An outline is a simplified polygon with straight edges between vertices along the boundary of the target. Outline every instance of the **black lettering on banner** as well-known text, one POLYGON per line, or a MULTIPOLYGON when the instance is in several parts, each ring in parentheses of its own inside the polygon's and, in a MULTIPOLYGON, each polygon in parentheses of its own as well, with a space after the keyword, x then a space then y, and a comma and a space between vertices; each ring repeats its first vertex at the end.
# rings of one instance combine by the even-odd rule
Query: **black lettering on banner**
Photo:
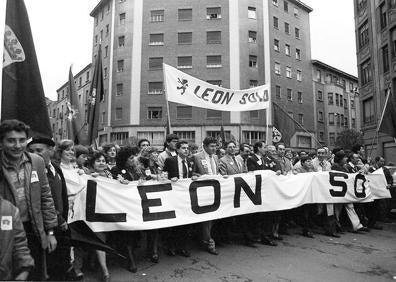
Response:
POLYGON ((336 181, 335 178, 337 177, 341 177, 345 179, 348 179, 348 174, 340 172, 329 172, 330 180, 330 184, 335 187, 340 187, 343 189, 340 191, 336 191, 332 189, 329 190, 332 197, 344 197, 347 191, 347 186, 346 182, 342 181, 336 181))
POLYGON ((222 100, 224 93, 223 91, 219 90, 217 90, 214 94, 212 98, 212 103, 217 104, 222 100))
POLYGON ((366 189, 365 182, 366 184, 366 179, 365 175, 361 174, 357 174, 355 178, 354 184, 354 188, 355 196, 358 198, 365 198, 366 196, 366 189), (361 184, 362 190, 360 193, 357 189, 358 180, 362 180, 361 184))
POLYGON ((126 213, 95 213, 96 200, 97 190, 97 182, 92 180, 88 180, 87 182, 86 201, 86 221, 91 222, 126 222, 126 213))
POLYGON ((257 93, 250 93, 248 97, 249 102, 252 103, 256 103, 257 101, 255 94, 257 93))
POLYGON ((261 194, 261 186, 262 180, 261 175, 255 175, 256 180, 256 184, 255 191, 254 193, 248 184, 247 184, 243 178, 239 177, 234 177, 235 188, 234 201, 234 205, 235 209, 240 207, 240 203, 241 189, 242 188, 246 194, 253 203, 255 205, 261 205, 262 201, 261 194))
POLYGON ((195 181, 191 183, 189 189, 191 204, 192 211, 196 214, 202 214, 216 211, 219 208, 220 204, 220 198, 221 194, 220 189, 220 185, 219 181, 211 179, 209 180, 195 181), (197 190, 201 187, 213 187, 214 197, 214 203, 210 205, 203 206, 199 206, 198 201, 197 190))
POLYGON ((205 97, 208 97, 210 93, 214 91, 214 89, 210 88, 206 88, 203 93, 201 97, 203 100, 208 101, 210 101, 205 97))
POLYGON ((228 105, 231 101, 234 95, 234 93, 231 93, 231 94, 228 92, 227 91, 223 99, 222 104, 226 103, 228 105))
POLYGON ((148 200, 147 193, 160 192, 171 191, 172 187, 170 183, 161 184, 142 186, 137 186, 141 199, 141 203, 143 214, 143 222, 151 221, 169 219, 176 218, 175 211, 169 211, 151 213, 149 209, 151 207, 158 207, 162 206, 161 198, 149 199, 148 200))
POLYGON ((246 99, 249 95, 250 94, 247 93, 243 94, 243 95, 240 101, 238 102, 241 104, 246 104, 246 102, 247 104, 246 99))

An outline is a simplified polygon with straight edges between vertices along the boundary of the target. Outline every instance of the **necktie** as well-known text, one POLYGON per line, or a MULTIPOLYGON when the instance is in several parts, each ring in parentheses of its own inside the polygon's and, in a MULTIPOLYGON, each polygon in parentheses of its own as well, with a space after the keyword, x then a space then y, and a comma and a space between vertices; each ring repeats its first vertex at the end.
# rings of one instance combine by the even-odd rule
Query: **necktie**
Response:
POLYGON ((216 165, 212 154, 210 157, 210 162, 212 173, 213 174, 217 174, 216 169, 216 165))
POLYGON ((236 160, 235 156, 232 156, 233 161, 238 169, 239 170, 240 169, 237 161, 236 160))
POLYGON ((183 178, 188 178, 187 168, 186 165, 186 161, 184 160, 182 160, 183 174, 183 178))
POLYGON ((47 165, 46 167, 47 171, 47 175, 48 174, 53 177, 54 177, 54 173, 53 175, 50 165, 47 165))

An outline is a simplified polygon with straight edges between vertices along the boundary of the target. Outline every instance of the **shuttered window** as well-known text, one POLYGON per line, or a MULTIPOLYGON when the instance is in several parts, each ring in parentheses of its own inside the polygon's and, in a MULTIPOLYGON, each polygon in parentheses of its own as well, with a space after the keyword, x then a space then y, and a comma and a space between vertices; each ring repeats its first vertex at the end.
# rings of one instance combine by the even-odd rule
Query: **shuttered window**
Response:
POLYGON ((221 55, 210 55, 208 56, 207 57, 207 66, 208 68, 212 68, 221 67, 222 65, 221 59, 221 55))
POLYGON ((179 9, 178 12, 178 20, 181 21, 191 21, 192 19, 192 9, 179 9))
POLYGON ((153 58, 149 58, 149 70, 158 70, 162 69, 163 58, 161 57, 151 57, 153 58))
POLYGON ((207 44, 221 44, 221 31, 208 31, 207 34, 207 44))
POLYGON ((192 44, 192 32, 181 32, 179 33, 178 34, 178 44, 192 44))
POLYGON ((192 57, 190 56, 181 56, 177 58, 177 67, 180 68, 192 68, 192 57))

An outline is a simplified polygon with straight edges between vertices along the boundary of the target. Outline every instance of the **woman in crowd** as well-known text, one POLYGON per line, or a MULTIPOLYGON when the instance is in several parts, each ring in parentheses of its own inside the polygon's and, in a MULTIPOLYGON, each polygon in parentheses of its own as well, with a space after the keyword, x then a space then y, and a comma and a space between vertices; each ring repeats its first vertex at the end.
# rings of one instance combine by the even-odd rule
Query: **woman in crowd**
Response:
POLYGON ((116 164, 111 170, 114 179, 117 179, 121 180, 122 179, 128 181, 134 181, 139 180, 139 176, 136 172, 133 166, 134 164, 134 159, 138 153, 138 149, 139 148, 135 147, 126 146, 121 148, 116 157, 116 164))
POLYGON ((103 146, 103 151, 106 157, 107 161, 108 169, 111 170, 116 164, 116 162, 117 150, 115 145, 110 143, 103 146))
POLYGON ((89 174, 89 170, 87 166, 88 162, 89 151, 88 148, 82 145, 77 145, 74 147, 76 164, 78 168, 84 170, 85 174, 89 174))
MULTIPOLYGON (((142 149, 140 153, 140 156, 135 158, 133 166, 136 172, 139 177, 139 181, 154 180, 160 180, 161 169, 160 171, 157 161, 158 161, 158 150, 154 147, 150 146, 142 149)), ((159 240, 159 229, 147 231, 147 245, 148 255, 151 261, 155 263, 159 262, 158 244, 159 240)))
POLYGON ((292 172, 293 164, 293 154, 291 148, 286 148, 285 150, 284 167, 284 173, 289 174, 293 173, 292 172))
POLYGON ((75 162, 75 155, 74 144, 73 140, 65 139, 60 141, 58 145, 56 150, 57 156, 57 160, 62 170, 69 170, 77 168, 77 166, 75 162))

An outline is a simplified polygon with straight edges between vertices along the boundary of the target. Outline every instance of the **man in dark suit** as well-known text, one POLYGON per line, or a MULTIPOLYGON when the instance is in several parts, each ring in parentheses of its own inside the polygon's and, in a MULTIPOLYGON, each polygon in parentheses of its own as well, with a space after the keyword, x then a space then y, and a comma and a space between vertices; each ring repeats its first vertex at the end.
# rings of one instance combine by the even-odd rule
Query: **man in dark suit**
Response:
POLYGON ((58 245, 56 250, 50 254, 47 254, 47 266, 50 279, 60 281, 68 279, 71 268, 70 245, 70 241, 67 223, 68 209, 68 199, 66 183, 62 172, 58 165, 52 163, 51 161, 54 151, 55 142, 48 138, 33 138, 28 144, 28 148, 29 152, 34 153, 42 157, 44 161, 46 169, 46 173, 54 202, 58 221, 58 227, 54 230, 58 245))
MULTIPOLYGON (((272 232, 272 218, 270 212, 265 212, 256 215, 254 220, 259 230, 256 231, 259 233, 261 243, 267 245, 273 246, 277 246, 277 243, 271 238, 272 232)), ((264 170, 269 163, 265 163, 263 157, 266 153, 266 146, 263 140, 255 143, 253 148, 254 154, 247 159, 247 165, 248 171, 264 170)))
MULTIPOLYGON (((163 171, 168 172, 168 178, 174 182, 184 178, 193 178, 194 158, 188 158, 189 152, 189 145, 187 141, 180 140, 176 144, 177 156, 168 157, 165 161, 163 171)), ((185 257, 189 257, 191 255, 187 249, 187 234, 190 226, 182 225, 180 226, 168 228, 165 232, 168 250, 168 255, 173 256, 177 254, 185 257)))
MULTIPOLYGON (((203 148, 204 150, 194 155, 194 165, 193 172, 200 175, 216 175, 218 172, 218 159, 216 155, 217 140, 212 137, 206 137, 203 141, 203 148)), ((202 222, 202 239, 206 249, 210 254, 217 255, 218 253, 216 250, 214 238, 213 240, 211 233, 213 221, 202 222)))

